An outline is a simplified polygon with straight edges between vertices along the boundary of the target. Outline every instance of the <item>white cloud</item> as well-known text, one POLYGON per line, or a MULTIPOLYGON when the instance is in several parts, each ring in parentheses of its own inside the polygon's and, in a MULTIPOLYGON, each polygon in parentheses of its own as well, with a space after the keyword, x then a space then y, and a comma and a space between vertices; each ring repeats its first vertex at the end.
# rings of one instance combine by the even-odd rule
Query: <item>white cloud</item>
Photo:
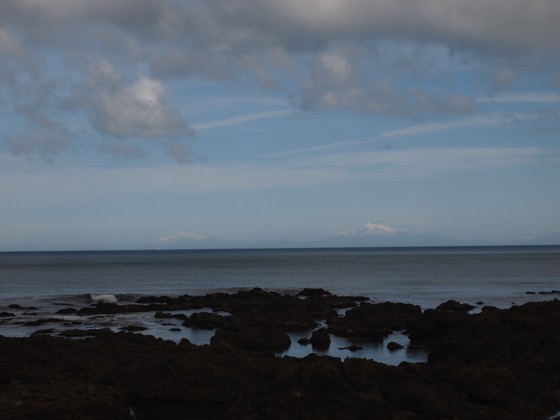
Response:
POLYGON ((360 236, 388 236, 400 233, 408 233, 408 231, 387 226, 386 225, 370 223, 366 223, 365 225, 358 229, 346 231, 338 232, 337 236, 351 237, 360 236))
POLYGON ((208 238, 205 236, 197 233, 189 232, 179 232, 174 234, 158 238, 156 242, 161 243, 165 243, 181 241, 187 240, 188 241, 199 241, 208 238))

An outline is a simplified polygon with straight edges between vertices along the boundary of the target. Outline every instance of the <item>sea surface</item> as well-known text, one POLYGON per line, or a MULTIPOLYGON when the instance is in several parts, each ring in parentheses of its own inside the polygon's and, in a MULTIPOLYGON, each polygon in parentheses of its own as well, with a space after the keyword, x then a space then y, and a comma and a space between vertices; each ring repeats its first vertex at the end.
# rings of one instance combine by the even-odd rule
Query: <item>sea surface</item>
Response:
MULTIPOLYGON (((13 336, 29 335, 35 330, 21 325, 21 317, 48 317, 63 305, 87 306, 97 295, 110 295, 123 302, 132 302, 142 295, 201 295, 217 291, 232 292, 255 287, 285 293, 296 293, 304 288, 322 288, 338 295, 359 295, 369 297, 372 302, 392 301, 419 304, 423 309, 432 308, 450 299, 475 305, 491 305, 504 308, 530 301, 550 300, 560 296, 552 292, 560 289, 560 246, 535 246, 531 247, 465 247, 309 249, 104 251, 80 252, 24 252, 0 253, 0 311, 15 312, 9 305, 19 304, 22 308, 35 308, 32 312, 23 310, 14 318, 0 318, 0 335, 13 336)), ((188 338, 196 344, 206 344, 214 332, 185 329, 180 335, 153 319, 153 315, 128 314, 92 321, 84 326, 92 328, 105 325, 115 329, 124 324, 141 323, 149 328, 148 333, 168 339, 188 338)), ((382 342, 375 346, 368 345, 359 357, 392 357, 387 363, 397 363, 402 360, 414 360, 414 350, 397 357, 386 352, 382 342)), ((336 342, 326 354, 342 357, 348 354, 336 350, 346 342, 336 342)), ((301 355, 310 351, 293 344, 288 354, 301 355)), ((390 339, 406 344, 407 338, 397 333, 390 339)))

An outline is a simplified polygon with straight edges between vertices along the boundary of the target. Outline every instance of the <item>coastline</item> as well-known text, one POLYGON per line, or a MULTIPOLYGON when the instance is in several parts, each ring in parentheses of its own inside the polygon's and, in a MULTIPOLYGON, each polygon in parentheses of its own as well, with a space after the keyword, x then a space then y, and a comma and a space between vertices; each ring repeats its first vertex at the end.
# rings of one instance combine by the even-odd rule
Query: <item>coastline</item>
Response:
POLYGON ((320 289, 306 289, 295 295, 284 295, 257 289, 230 294, 215 293, 202 296, 146 297, 131 305, 100 301, 80 309, 60 307, 81 317, 110 316, 147 310, 160 320, 180 320, 185 327, 216 331, 208 344, 196 345, 185 339, 175 342, 127 331, 114 332, 106 328, 67 329, 65 334, 49 332, 49 320, 31 337, 0 338, 0 410, 9 418, 29 418, 37 415, 78 418, 261 418, 371 418, 373 412, 376 418, 544 418, 560 409, 560 304, 558 300, 530 303, 505 309, 482 307, 479 313, 469 314, 469 306, 450 301, 436 309, 422 310, 419 306, 401 303, 372 303, 360 296, 337 296, 320 289), (290 332, 317 331, 308 338, 312 350, 331 345, 328 335, 372 342, 382 340, 395 331, 404 331, 413 345, 423 346, 427 352, 426 362, 405 362, 392 366, 351 356, 344 359, 314 354, 301 358, 277 355, 291 345, 290 332), (180 312, 195 309, 189 316, 180 312))

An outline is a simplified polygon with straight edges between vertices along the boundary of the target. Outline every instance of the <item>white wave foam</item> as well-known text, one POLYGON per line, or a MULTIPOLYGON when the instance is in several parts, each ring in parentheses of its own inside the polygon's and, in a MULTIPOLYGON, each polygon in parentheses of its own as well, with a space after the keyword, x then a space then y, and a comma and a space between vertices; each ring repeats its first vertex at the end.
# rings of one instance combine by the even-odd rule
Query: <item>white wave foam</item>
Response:
POLYGON ((90 294, 89 297, 91 302, 98 303, 115 303, 118 301, 117 297, 113 294, 90 294))

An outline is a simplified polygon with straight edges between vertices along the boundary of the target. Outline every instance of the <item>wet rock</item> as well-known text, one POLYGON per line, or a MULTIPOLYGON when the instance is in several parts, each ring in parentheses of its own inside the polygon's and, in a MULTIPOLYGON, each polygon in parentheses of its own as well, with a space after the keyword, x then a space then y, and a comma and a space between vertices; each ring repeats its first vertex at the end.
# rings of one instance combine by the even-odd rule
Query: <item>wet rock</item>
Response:
POLYGON ((161 311, 157 311, 154 315, 155 318, 162 319, 169 319, 173 318, 173 315, 170 313, 166 313, 161 311))
POLYGON ((136 325, 130 325, 128 326, 121 327, 118 329, 122 331, 133 332, 138 332, 147 330, 147 327, 136 325))
POLYGON ((306 337, 305 337, 298 339, 297 343, 298 342, 301 345, 307 346, 308 345, 311 343, 310 339, 306 337))
POLYGON ((339 336, 364 338, 377 341, 387 336, 394 330, 401 330, 406 329, 408 325, 422 316, 421 308, 417 305, 398 303, 385 302, 376 304, 368 303, 361 303, 358 307, 350 309, 346 312, 345 316, 328 320, 328 331, 339 336))
POLYGON ((11 304, 8 306, 10 309, 27 310, 36 310, 39 308, 35 307, 31 306, 32 307, 22 307, 21 305, 17 304, 11 304))
POLYGON ((33 327, 35 326, 39 326, 48 323, 59 323, 64 322, 64 320, 57 318, 49 318, 45 319, 40 319, 23 323, 23 326, 33 327))
POLYGON ((338 348, 341 350, 348 350, 352 352, 355 352, 361 350, 363 347, 356 345, 352 344, 352 345, 345 347, 338 348))
POLYGON ((396 342, 392 341, 390 341, 386 346, 388 350, 392 351, 396 351, 404 348, 404 346, 396 342))
POLYGON ((8 312, 2 311, 4 312, 0 312, 0 317, 5 318, 10 317, 14 317, 15 315, 15 314, 8 312))
POLYGON ((457 326, 468 320, 471 315, 465 312, 448 312, 431 309, 427 309, 416 319, 408 323, 408 333, 411 341, 429 341, 441 338, 451 331, 457 326))
POLYGON ((231 317, 227 317, 219 315, 214 313, 202 312, 194 313, 184 321, 182 325, 186 327, 200 329, 208 329, 206 330, 214 329, 219 327, 221 328, 227 326, 231 324, 231 317))
POLYGON ((75 338, 96 336, 104 334, 111 334, 112 332, 110 328, 102 328, 100 329, 72 329, 61 331, 58 335, 62 337, 75 338))
POLYGON ((475 308, 475 306, 468 304, 464 303, 460 303, 454 300, 449 300, 439 305, 436 309, 442 311, 465 312, 467 312, 475 308))
MULTIPOLYGON (((274 356, 271 342, 260 346, 272 336, 285 342, 285 332, 279 329, 254 326, 239 330, 218 329, 210 346, 196 346, 184 339, 179 344, 140 334, 106 332, 80 341, 41 334, 23 338, 0 338, 0 410, 3 418, 17 419, 40 418, 79 418, 131 419, 131 411, 137 419, 156 418, 267 418, 276 419, 291 418, 416 419, 471 418, 544 419, 560 410, 560 301, 551 301, 474 314, 430 310, 418 316, 403 317, 403 313, 395 311, 396 319, 383 318, 382 325, 408 323, 411 336, 424 337, 423 342, 430 342, 430 355, 426 363, 402 363, 398 366, 390 366, 368 360, 351 357, 344 359, 312 355, 302 359, 274 356)), ((242 322, 260 324, 246 312, 242 322)))
POLYGON ((329 349, 331 342, 330 336, 328 333, 326 328, 320 328, 320 329, 313 331, 310 341, 312 347, 317 349, 324 350, 329 349))
POLYGON ((319 296, 330 295, 331 293, 321 288, 305 288, 297 294, 300 296, 307 297, 312 296, 319 296))
POLYGON ((241 330, 227 330, 219 327, 211 339, 211 345, 217 345, 221 343, 231 344, 241 349, 252 351, 269 351, 280 352, 288 349, 291 344, 291 340, 287 333, 280 330, 268 329, 256 327, 251 327, 241 330))

